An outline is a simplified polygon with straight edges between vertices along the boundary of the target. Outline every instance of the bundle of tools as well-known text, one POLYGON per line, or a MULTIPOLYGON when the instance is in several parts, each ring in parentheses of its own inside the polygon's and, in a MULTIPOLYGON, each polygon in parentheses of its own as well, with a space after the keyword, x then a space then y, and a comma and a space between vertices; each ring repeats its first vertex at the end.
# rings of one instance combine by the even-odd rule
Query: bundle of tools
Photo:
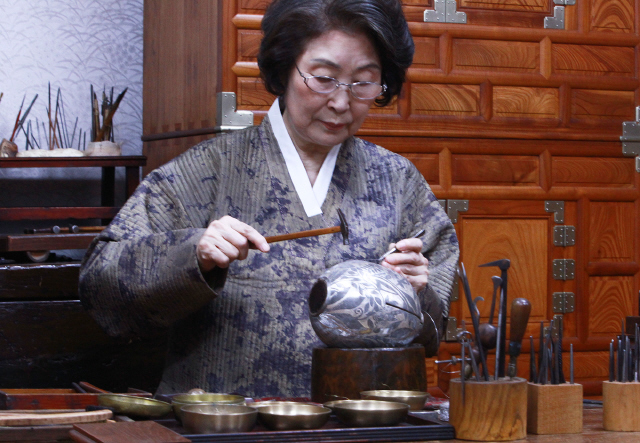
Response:
MULTIPOLYGON (((563 353, 563 326, 562 317, 557 317, 552 319, 549 327, 545 329, 544 322, 540 322, 540 334, 538 363, 536 366, 536 360, 533 336, 530 336, 530 374, 529 381, 533 383, 542 384, 550 384, 554 385, 566 383, 563 368, 562 351, 563 353)), ((571 343, 570 348, 570 383, 574 384, 574 361, 573 346, 571 343)))
POLYGON ((515 298, 511 305, 511 323, 508 352, 510 358, 508 368, 505 367, 506 338, 507 282, 507 271, 510 266, 510 260, 503 259, 481 265, 481 267, 496 266, 501 270, 501 277, 492 277, 494 287, 489 322, 481 325, 477 301, 485 301, 482 297, 472 298, 467 275, 463 263, 461 263, 458 273, 462 283, 470 313, 474 334, 464 330, 460 335, 461 349, 461 361, 466 362, 465 354, 469 354, 471 365, 470 369, 463 364, 461 380, 469 377, 472 372, 477 381, 490 381, 490 377, 486 359, 487 351, 496 348, 496 359, 493 380, 498 380, 506 375, 511 378, 515 377, 517 373, 517 358, 521 351, 521 344, 528 321, 531 309, 531 305, 529 301, 523 298, 515 298), (498 289, 500 289, 500 295, 498 309, 498 325, 493 327, 493 320, 498 289), (470 345, 472 340, 476 346, 470 345))
POLYGON ((612 340, 610 344, 609 367, 609 382, 639 382, 640 358, 640 353, 637 348, 640 337, 640 328, 638 324, 635 324, 634 341, 633 345, 625 330, 624 321, 621 321, 622 327, 621 335, 617 337, 617 340, 612 340), (614 341, 617 341, 617 351, 614 352, 614 341))
POLYGON ((102 101, 101 106, 91 84, 91 107, 92 111, 91 128, 91 142, 110 141, 114 142, 112 122, 114 115, 118 108, 128 88, 126 88, 119 94, 115 100, 113 98, 114 90, 112 87, 108 97, 105 90, 102 93, 102 101), (100 123, 100 116, 102 116, 102 123, 100 123))

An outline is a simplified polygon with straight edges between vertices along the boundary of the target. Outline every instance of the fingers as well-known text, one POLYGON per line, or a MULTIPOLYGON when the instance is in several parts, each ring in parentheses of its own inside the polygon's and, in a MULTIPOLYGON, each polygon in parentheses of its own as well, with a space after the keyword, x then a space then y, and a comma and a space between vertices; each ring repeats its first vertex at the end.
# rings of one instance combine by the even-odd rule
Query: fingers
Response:
POLYGON ((417 292, 423 289, 427 286, 429 272, 428 265, 428 261, 421 253, 423 242, 418 238, 413 238, 409 239, 403 239, 394 245, 400 252, 391 254, 380 264, 402 275, 404 275, 417 292))
POLYGON ((247 257, 249 248, 249 243, 253 243, 261 252, 268 252, 270 248, 263 236, 252 227, 230 216, 225 216, 220 219, 212 221, 198 243, 196 251, 198 261, 202 270, 206 272, 216 267, 227 268, 231 262, 237 260, 242 260, 247 257))

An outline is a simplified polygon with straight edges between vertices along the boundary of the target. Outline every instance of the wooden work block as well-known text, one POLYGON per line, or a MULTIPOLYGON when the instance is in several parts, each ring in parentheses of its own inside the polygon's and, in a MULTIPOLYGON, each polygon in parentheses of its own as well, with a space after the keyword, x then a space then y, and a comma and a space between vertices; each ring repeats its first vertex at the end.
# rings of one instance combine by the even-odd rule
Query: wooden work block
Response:
POLYGON ((122 422, 98 424, 74 425, 73 430, 69 432, 69 436, 76 442, 81 443, 189 443, 190 440, 154 421, 134 421, 130 422, 122 422))
POLYGON ((508 441, 526 438, 527 428, 527 380, 517 378, 505 378, 495 381, 481 382, 469 380, 465 381, 465 389, 463 401, 461 382, 459 378, 450 381, 449 391, 450 397, 450 423, 454 426, 457 439, 480 441, 508 441))
POLYGON ((603 426, 606 431, 640 431, 640 409, 638 406, 640 403, 640 383, 636 382, 632 382, 624 383, 603 381, 603 426))
POLYGON ((581 433, 583 429, 583 388, 581 384, 573 384, 567 383, 555 385, 547 384, 538 384, 528 383, 527 432, 535 434, 566 434, 581 433))

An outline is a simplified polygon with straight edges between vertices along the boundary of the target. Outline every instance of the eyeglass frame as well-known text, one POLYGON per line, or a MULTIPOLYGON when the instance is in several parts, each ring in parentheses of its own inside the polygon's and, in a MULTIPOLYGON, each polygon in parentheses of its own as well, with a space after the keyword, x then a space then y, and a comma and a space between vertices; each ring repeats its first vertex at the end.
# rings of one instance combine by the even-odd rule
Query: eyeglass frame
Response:
POLYGON ((341 82, 334 78, 329 76, 321 76, 311 75, 309 77, 304 76, 297 65, 296 63, 295 66, 298 72, 303 79, 306 86, 312 91, 316 93, 323 94, 329 94, 335 91, 341 86, 346 86, 349 90, 352 96, 360 100, 372 100, 378 97, 383 94, 387 89, 387 85, 376 82, 361 82, 345 83, 341 82), (352 87, 359 84, 374 84, 379 85, 382 89, 379 94, 373 97, 367 98, 363 98, 356 95, 353 90, 352 87), (334 81, 335 87, 333 90, 325 92, 315 90, 310 87, 307 81, 313 78, 320 78, 334 81))

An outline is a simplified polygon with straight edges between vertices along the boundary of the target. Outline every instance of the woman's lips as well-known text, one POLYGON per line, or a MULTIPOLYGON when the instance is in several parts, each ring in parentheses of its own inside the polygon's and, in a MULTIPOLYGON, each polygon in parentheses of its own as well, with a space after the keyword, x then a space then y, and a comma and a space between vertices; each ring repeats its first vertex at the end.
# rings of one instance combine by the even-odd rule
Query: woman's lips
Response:
POLYGON ((333 131, 337 131, 345 127, 347 125, 345 124, 338 124, 327 122, 323 122, 323 123, 328 130, 333 131))

